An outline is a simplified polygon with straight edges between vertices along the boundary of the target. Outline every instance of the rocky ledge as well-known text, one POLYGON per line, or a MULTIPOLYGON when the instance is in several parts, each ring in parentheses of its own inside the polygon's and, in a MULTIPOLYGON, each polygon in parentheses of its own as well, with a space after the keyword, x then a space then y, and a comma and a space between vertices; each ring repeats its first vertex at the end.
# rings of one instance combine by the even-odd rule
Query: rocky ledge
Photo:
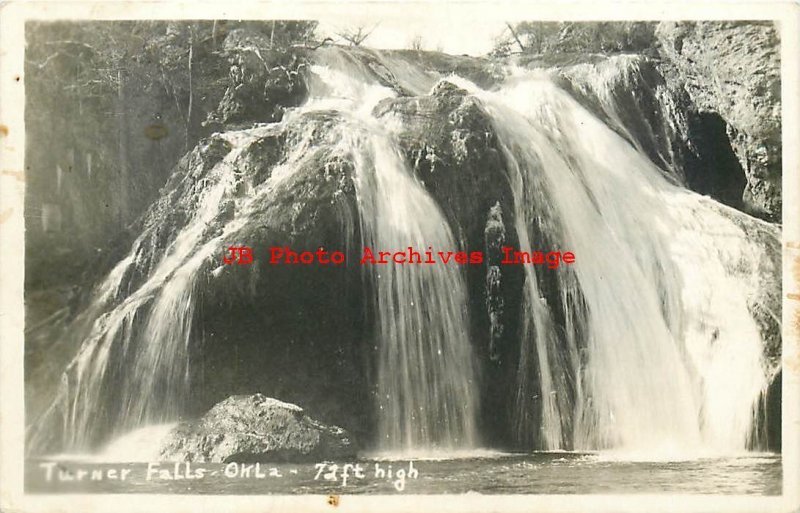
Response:
POLYGON ((727 22, 663 23, 657 27, 656 34, 662 59, 661 70, 666 79, 684 87, 699 110, 718 113, 725 122, 728 138, 744 172, 746 183, 743 196, 744 210, 767 220, 780 222, 781 216, 781 98, 779 36, 773 23, 727 22))
POLYGON ((217 404, 198 420, 180 423, 170 434, 161 449, 161 459, 166 461, 219 462, 315 461, 329 459, 355 457, 356 445, 344 429, 323 424, 309 417, 301 407, 259 394, 232 396, 217 404))

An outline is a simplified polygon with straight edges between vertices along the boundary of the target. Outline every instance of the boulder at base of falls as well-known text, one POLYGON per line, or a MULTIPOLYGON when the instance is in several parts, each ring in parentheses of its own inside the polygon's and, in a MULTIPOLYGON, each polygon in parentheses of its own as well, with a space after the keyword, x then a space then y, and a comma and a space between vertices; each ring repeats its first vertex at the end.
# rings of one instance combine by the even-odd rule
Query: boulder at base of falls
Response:
POLYGON ((323 424, 309 417, 301 407, 258 394, 232 396, 217 404, 198 420, 185 422, 178 425, 167 438, 161 450, 161 459, 166 461, 221 462, 312 461, 355 457, 356 446, 349 434, 342 428, 323 424))

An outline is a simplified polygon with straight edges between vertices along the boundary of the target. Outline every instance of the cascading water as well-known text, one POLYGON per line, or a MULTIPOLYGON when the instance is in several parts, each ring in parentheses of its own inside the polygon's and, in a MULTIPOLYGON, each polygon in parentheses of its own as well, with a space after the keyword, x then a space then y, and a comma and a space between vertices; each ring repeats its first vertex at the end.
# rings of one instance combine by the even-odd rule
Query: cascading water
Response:
MULTIPOLYGON (((201 268, 245 222, 244 215, 227 224, 221 235, 213 236, 217 220, 235 183, 234 163, 241 150, 256 137, 254 133, 232 132, 224 136, 233 149, 195 188, 190 187, 181 198, 182 206, 194 214, 165 249, 159 249, 156 243, 161 225, 156 215, 134 243, 130 252, 110 273, 96 291, 96 297, 85 314, 90 320, 88 332, 80 351, 65 374, 59 396, 48 414, 58 411, 63 418, 64 445, 73 448, 90 448, 104 429, 114 432, 125 431, 145 424, 172 421, 180 416, 188 389, 188 350, 192 334, 195 283, 201 268), (109 391, 108 380, 115 382, 116 388, 109 391), (124 296, 123 285, 132 291, 124 296), (137 282, 139 273, 145 277, 137 282)), ((273 173, 276 181, 281 173, 273 173)))
MULTIPOLYGON (((371 80, 343 52, 322 52, 310 75, 310 95, 307 104, 287 113, 284 122, 223 135, 232 150, 191 189, 178 194, 180 207, 194 214, 177 232, 165 251, 145 244, 161 228, 161 219, 153 218, 126 257, 120 262, 96 291, 96 298, 84 316, 93 318, 81 349, 66 374, 59 398, 48 413, 64 415, 65 447, 86 448, 94 445, 104 428, 96 412, 106 412, 105 428, 112 433, 126 432, 143 425, 170 422, 180 418, 189 389, 189 361, 198 277, 208 271, 217 254, 249 223, 258 222, 251 215, 258 205, 271 201, 270 192, 317 153, 353 161, 364 245, 382 249, 431 246, 448 250, 457 247, 449 227, 434 201, 412 175, 389 131, 369 114, 375 103, 395 93, 371 80), (288 125, 299 125, 306 136, 292 146, 288 158, 273 170, 268 181, 250 189, 248 198, 235 199, 242 178, 237 169, 241 152, 266 131, 284 129, 288 125), (319 111, 335 118, 326 141, 310 143, 317 129, 309 115, 319 111), (105 383, 122 383, 116 401, 110 400, 105 383), (232 201, 236 205, 233 220, 222 221, 232 201), (137 284, 133 267, 145 278, 137 284), (118 408, 109 408, 109 402, 119 402, 118 408), (122 371, 119 361, 130 366, 122 371)), ((458 269, 450 266, 390 266, 372 274, 376 313, 378 449, 405 452, 474 447, 477 442, 477 375, 467 330, 465 282, 458 269)))
MULTIPOLYGON (((477 442, 477 383, 466 315, 466 285, 459 269, 445 265, 389 265, 372 268, 377 316, 376 342, 378 355, 377 395, 378 401, 378 448, 383 451, 411 452, 474 447, 477 442)), ((316 68, 316 74, 326 80, 320 92, 313 91, 307 108, 317 105, 330 106, 324 98, 335 96, 350 126, 343 127, 341 152, 353 159, 364 247, 385 249, 424 248, 455 248, 456 244, 448 224, 435 202, 413 176, 390 131, 370 114, 380 99, 396 96, 392 90, 375 83, 364 70, 338 51, 327 60, 334 60, 341 69, 333 67, 316 68)))
MULTIPOLYGON (((640 151, 581 106, 544 72, 514 72, 496 90, 486 91, 459 77, 447 77, 479 100, 494 127, 512 197, 512 227, 522 251, 558 249, 575 253, 577 262, 554 271, 525 265, 516 398, 513 402, 514 436, 520 446, 542 449, 598 449, 701 454, 705 449, 731 453, 746 448, 758 397, 771 378, 763 363, 762 337, 749 309, 759 285, 756 271, 766 252, 736 221, 740 213, 674 185, 640 151)), ((64 377, 62 389, 49 414, 63 418, 64 448, 90 448, 109 435, 179 419, 189 390, 191 349, 197 336, 195 311, 201 278, 218 276, 220 250, 243 238, 244 228, 261 222, 257 212, 302 170, 332 158, 351 163, 363 245, 380 250, 424 249, 453 250, 459 245, 439 205, 413 173, 398 144, 400 117, 374 117, 374 106, 403 92, 420 96, 437 82, 436 74, 403 58, 369 54, 372 64, 347 51, 322 48, 308 72, 309 99, 303 106, 287 111, 282 122, 218 135, 230 149, 210 170, 191 163, 185 176, 175 178, 129 252, 96 290, 95 300, 79 319, 87 325, 79 352, 64 377), (289 132, 285 155, 260 183, 240 170, 243 151, 265 134, 289 132), (157 209, 174 207, 186 214, 171 227, 163 226, 157 209)), ((374 343, 377 372, 374 382, 378 450, 388 452, 449 452, 478 446, 479 382, 469 333, 468 285, 458 265, 388 265, 367 267, 369 303, 375 312, 374 343)), ((778 229, 762 222, 761 230, 777 241, 778 229)))
MULTIPOLYGON (((466 287, 460 270, 452 266, 420 265, 396 266, 390 265, 373 271, 376 291, 378 362, 378 446, 385 450, 401 450, 407 453, 416 450, 468 448, 476 444, 477 386, 466 318, 466 287)), ((457 247, 448 226, 434 201, 412 177, 399 151, 386 134, 373 133, 352 145, 362 150, 354 155, 365 246, 373 248, 433 247, 438 248, 457 247)))
POLYGON ((554 301, 542 295, 538 274, 527 268, 517 417, 520 439, 535 433, 536 445, 544 449, 583 449, 612 448, 645 452, 697 453, 703 449, 734 451, 745 450, 756 403, 769 378, 763 368, 760 333, 748 309, 748 300, 758 285, 751 280, 764 252, 725 214, 726 208, 667 182, 653 164, 542 74, 530 73, 509 80, 497 93, 474 90, 492 118, 508 165, 508 174, 514 196, 516 226, 522 250, 556 246, 578 254, 576 265, 559 275, 559 297, 554 301), (564 320, 563 336, 554 323, 554 308, 564 320))

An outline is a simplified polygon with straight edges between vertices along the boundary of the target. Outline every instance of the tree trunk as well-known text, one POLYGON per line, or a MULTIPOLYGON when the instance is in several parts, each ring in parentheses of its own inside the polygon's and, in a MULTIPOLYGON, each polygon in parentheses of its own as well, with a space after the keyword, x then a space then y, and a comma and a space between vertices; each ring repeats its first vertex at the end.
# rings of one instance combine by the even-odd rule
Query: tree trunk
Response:
POLYGON ((189 147, 190 132, 192 119, 193 105, 193 51, 194 31, 190 30, 190 37, 188 59, 188 86, 189 92, 185 131, 185 145, 184 152, 188 151, 189 147))
POLYGON ((506 22, 506 25, 515 41, 519 46, 523 53, 526 49, 522 42, 520 40, 516 32, 513 27, 510 23, 506 22))
POLYGON ((117 113, 119 156, 119 179, 116 187, 112 188, 113 192, 119 199, 117 210, 117 221, 120 229, 122 229, 127 221, 129 203, 129 199, 128 195, 130 190, 128 158, 129 153, 128 142, 128 117, 127 110, 128 108, 124 74, 122 70, 118 68, 117 73, 117 113))

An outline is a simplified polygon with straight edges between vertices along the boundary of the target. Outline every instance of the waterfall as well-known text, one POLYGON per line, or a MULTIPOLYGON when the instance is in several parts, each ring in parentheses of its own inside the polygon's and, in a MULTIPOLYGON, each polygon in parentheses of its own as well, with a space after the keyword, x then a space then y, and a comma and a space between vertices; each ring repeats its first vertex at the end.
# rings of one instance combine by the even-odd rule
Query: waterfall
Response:
MULTIPOLYGON (((341 158, 352 160, 364 245, 381 249, 430 246, 449 251, 457 246, 447 222, 432 198, 414 178, 389 130, 370 115, 372 106, 395 93, 375 83, 342 52, 322 52, 310 75, 311 92, 306 104, 287 113, 283 122, 220 135, 232 149, 209 171, 189 160, 187 173, 155 207, 131 249, 95 291, 94 300, 82 317, 88 327, 76 334, 83 341, 79 352, 65 374, 59 396, 47 414, 63 417, 64 447, 88 449, 110 435, 128 432, 147 425, 173 422, 182 417, 190 390, 190 355, 196 321, 197 283, 201 276, 219 274, 217 255, 248 226, 258 222, 258 208, 273 201, 273 191, 310 161, 341 158), (251 143, 267 132, 299 132, 302 136, 288 140, 288 156, 272 170, 264 184, 245 183, 246 197, 238 198, 235 191, 251 178, 239 171, 241 156, 251 143), (161 214, 175 206, 191 215, 178 226, 166 226, 161 214), (166 229, 173 229, 165 249, 158 245, 166 229), (323 113, 333 122, 322 125, 313 113, 323 113), (233 218, 226 221, 230 204, 235 204, 233 218), (327 132, 321 141, 317 135, 321 128, 327 132)), ((460 270, 451 266, 390 266, 369 270, 377 315, 375 331, 378 373, 375 386, 378 431, 377 448, 388 451, 433 450, 472 447, 477 443, 477 383, 466 314, 466 286, 460 270)))
MULTIPOLYGON (((464 278, 457 267, 444 265, 391 265, 370 267, 377 318, 376 341, 378 358, 377 381, 377 448, 382 451, 405 452, 468 448, 477 444, 477 383, 466 314, 467 294, 464 278)), ((358 62, 334 50, 323 60, 330 65, 314 67, 314 73, 325 81, 312 93, 307 108, 317 105, 332 106, 324 99, 333 96, 339 99, 336 106, 346 117, 339 152, 349 156, 354 164, 363 243, 365 247, 385 249, 424 248, 457 248, 456 242, 439 207, 413 175, 393 137, 391 129, 372 117, 372 109, 380 100, 396 95, 393 91, 374 82, 358 62)))
MULTIPOLYGON (((476 443, 477 386, 466 317, 466 286, 460 270, 456 266, 438 265, 387 265, 370 268, 376 291, 378 362, 377 388, 378 406, 378 447, 383 450, 449 449, 471 447, 476 443)), ((385 134, 372 133, 355 145, 362 148, 354 156, 365 246, 373 248, 397 248, 412 247, 455 248, 456 243, 442 214, 430 196, 413 178, 400 152, 385 134)))
POLYGON ((755 404, 769 380, 763 366, 760 332, 748 309, 748 301, 758 287, 753 276, 765 252, 732 220, 738 213, 668 182, 648 159, 559 88, 543 73, 527 73, 509 79, 499 91, 485 92, 467 84, 483 102, 495 126, 508 166, 508 178, 513 191, 516 228, 522 249, 558 247, 578 255, 574 267, 560 270, 556 296, 542 293, 541 275, 527 268, 516 417, 519 438, 532 440, 541 449, 607 449, 695 454, 703 450, 737 451, 746 449, 755 404), (556 326, 555 316, 564 320, 562 330, 556 326))
MULTIPOLYGON (((346 233, 358 229, 363 246, 383 251, 465 249, 439 204, 413 170, 401 147, 402 116, 373 114, 377 105, 404 95, 424 96, 442 79, 468 90, 495 132, 483 135, 496 146, 503 165, 496 178, 509 186, 511 212, 494 212, 521 251, 554 250, 574 252, 577 262, 554 269, 524 264, 519 330, 503 330, 504 344, 518 344, 511 432, 519 447, 547 450, 599 450, 696 455, 746 449, 758 399, 771 377, 764 360, 764 341, 751 311, 761 287, 758 271, 768 250, 750 236, 745 226, 756 226, 771 240, 778 240, 780 230, 679 186, 645 156, 621 127, 611 128, 575 100, 547 72, 510 69, 503 83, 486 90, 458 76, 443 77, 411 60, 368 51, 321 48, 305 71, 309 97, 303 105, 287 110, 282 121, 214 135, 214 142, 227 150, 205 168, 202 145, 183 160, 152 209, 140 222, 141 232, 128 251, 95 290, 92 302, 76 321, 71 334, 79 347, 48 415, 59 420, 65 449, 95 449, 113 435, 175 422, 186 414, 192 378, 191 357, 198 344, 198 297, 222 272, 221 253, 229 244, 246 243, 250 229, 267 225, 268 205, 302 209, 295 202, 277 203, 281 192, 292 196, 293 179, 304 173, 325 173, 329 164, 347 166, 360 223, 339 221, 346 233), (250 171, 250 147, 269 135, 281 142, 280 157, 256 178, 250 171)), ((363 265, 364 293, 373 324, 367 334, 375 371, 372 381, 376 449, 389 453, 452 452, 481 445, 478 429, 481 383, 468 310, 472 289, 459 265, 389 265, 363 265)), ((594 93, 605 102, 614 101, 600 80, 594 93)), ((612 105, 605 105, 607 121, 622 123, 612 105)))
MULTIPOLYGON (((162 208, 174 208, 169 197, 154 207, 154 214, 145 223, 145 229, 134 242, 130 251, 112 270, 94 292, 94 299, 74 327, 73 336, 84 338, 80 350, 63 377, 59 397, 50 409, 59 411, 63 419, 64 443, 67 447, 85 449, 93 445, 99 433, 105 429, 124 431, 147 423, 172 421, 180 415, 188 389, 188 347, 191 341, 196 282, 200 267, 222 246, 222 235, 209 240, 210 230, 224 205, 223 199, 233 185, 233 163, 239 151, 233 151, 208 174, 201 186, 188 191, 180 200, 181 205, 193 214, 164 249, 158 246, 162 208)), ((232 147, 242 149, 249 138, 247 134, 231 133, 226 136, 232 147)))

